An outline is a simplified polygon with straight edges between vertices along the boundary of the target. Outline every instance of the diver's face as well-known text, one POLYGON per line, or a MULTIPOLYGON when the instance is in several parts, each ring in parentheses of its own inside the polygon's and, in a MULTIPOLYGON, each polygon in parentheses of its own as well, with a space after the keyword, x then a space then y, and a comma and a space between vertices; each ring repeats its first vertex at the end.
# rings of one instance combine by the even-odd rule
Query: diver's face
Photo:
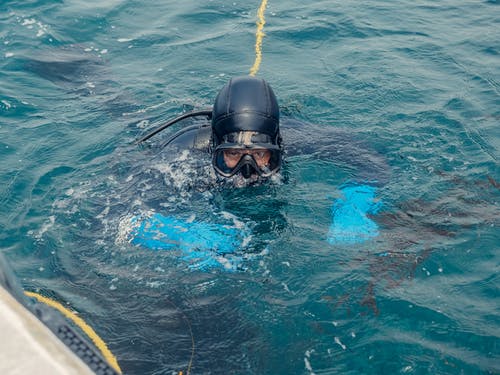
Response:
POLYGON ((230 168, 234 168, 238 163, 244 155, 251 155, 259 168, 263 168, 268 167, 271 156, 271 151, 264 149, 253 149, 249 150, 241 149, 228 149, 223 151, 223 155, 225 164, 230 168))

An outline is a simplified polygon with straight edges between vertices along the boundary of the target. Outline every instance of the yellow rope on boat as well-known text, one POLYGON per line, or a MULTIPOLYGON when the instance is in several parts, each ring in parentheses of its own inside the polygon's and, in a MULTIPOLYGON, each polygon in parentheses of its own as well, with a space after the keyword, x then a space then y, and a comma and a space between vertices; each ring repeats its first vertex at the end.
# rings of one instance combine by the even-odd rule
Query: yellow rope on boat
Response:
POLYGON ((103 356, 113 369, 120 374, 122 373, 115 356, 110 351, 105 343, 89 325, 81 318, 58 302, 34 292, 25 291, 24 293, 28 296, 34 298, 40 302, 45 304, 57 310, 67 318, 74 322, 91 340, 98 349, 99 349, 103 356))

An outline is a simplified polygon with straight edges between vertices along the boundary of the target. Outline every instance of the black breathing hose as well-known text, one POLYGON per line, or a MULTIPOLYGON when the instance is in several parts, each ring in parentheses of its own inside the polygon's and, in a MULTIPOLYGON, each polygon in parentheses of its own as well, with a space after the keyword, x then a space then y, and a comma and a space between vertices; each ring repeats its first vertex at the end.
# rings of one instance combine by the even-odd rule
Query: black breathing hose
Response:
POLYGON ((177 117, 169 121, 158 128, 152 131, 139 139, 135 144, 139 144, 149 139, 160 132, 178 122, 187 118, 191 117, 202 116, 207 116, 210 120, 212 116, 212 109, 208 110, 204 110, 194 111, 188 112, 177 117))

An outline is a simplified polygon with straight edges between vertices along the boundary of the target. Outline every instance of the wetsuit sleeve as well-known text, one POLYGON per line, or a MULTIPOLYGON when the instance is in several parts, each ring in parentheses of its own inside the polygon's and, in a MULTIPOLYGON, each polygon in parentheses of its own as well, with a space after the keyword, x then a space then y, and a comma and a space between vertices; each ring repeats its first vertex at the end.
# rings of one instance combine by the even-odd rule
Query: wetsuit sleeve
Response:
POLYGON ((378 212, 382 205, 381 201, 377 198, 377 190, 389 181, 390 175, 390 168, 382 152, 378 152, 374 147, 357 139, 349 130, 328 126, 305 123, 292 119, 286 119, 283 128, 284 141, 288 156, 297 156, 302 155, 327 161, 331 164, 333 173, 340 169, 348 174, 348 182, 340 188, 340 196, 333 203, 331 208, 332 220, 328 231, 327 240, 330 244, 350 244, 362 242, 379 235, 377 223, 371 218, 378 212))
POLYGON ((370 217, 378 212, 382 205, 381 201, 376 198, 377 188, 369 185, 348 185, 340 189, 341 196, 334 201, 332 208, 332 222, 330 226, 327 239, 329 243, 333 245, 340 244, 351 244, 360 243, 378 236, 379 233, 377 224, 370 217))
POLYGON ((190 269, 206 270, 217 268, 232 270, 238 269, 241 257, 234 252, 241 249, 246 233, 240 229, 219 224, 190 221, 186 221, 170 216, 164 216, 158 213, 146 216, 135 216, 130 219, 130 230, 128 241, 135 245, 139 245, 154 250, 176 250, 180 252, 180 258, 188 263, 190 269))

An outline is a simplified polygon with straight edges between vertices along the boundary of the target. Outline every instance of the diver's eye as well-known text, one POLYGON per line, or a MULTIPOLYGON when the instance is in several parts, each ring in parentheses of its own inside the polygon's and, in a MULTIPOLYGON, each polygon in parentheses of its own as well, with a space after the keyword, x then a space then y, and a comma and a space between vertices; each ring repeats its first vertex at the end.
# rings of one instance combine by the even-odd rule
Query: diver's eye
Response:
POLYGON ((253 151, 252 154, 256 159, 260 159, 259 160, 268 158, 270 155, 270 154, 269 150, 255 150, 257 151, 253 151))
POLYGON ((266 156, 266 152, 264 151, 259 151, 255 153, 255 155, 256 157, 261 159, 265 157, 266 156))
POLYGON ((235 150, 225 150, 224 152, 225 156, 227 156, 233 158, 240 157, 241 155, 241 151, 235 150))

